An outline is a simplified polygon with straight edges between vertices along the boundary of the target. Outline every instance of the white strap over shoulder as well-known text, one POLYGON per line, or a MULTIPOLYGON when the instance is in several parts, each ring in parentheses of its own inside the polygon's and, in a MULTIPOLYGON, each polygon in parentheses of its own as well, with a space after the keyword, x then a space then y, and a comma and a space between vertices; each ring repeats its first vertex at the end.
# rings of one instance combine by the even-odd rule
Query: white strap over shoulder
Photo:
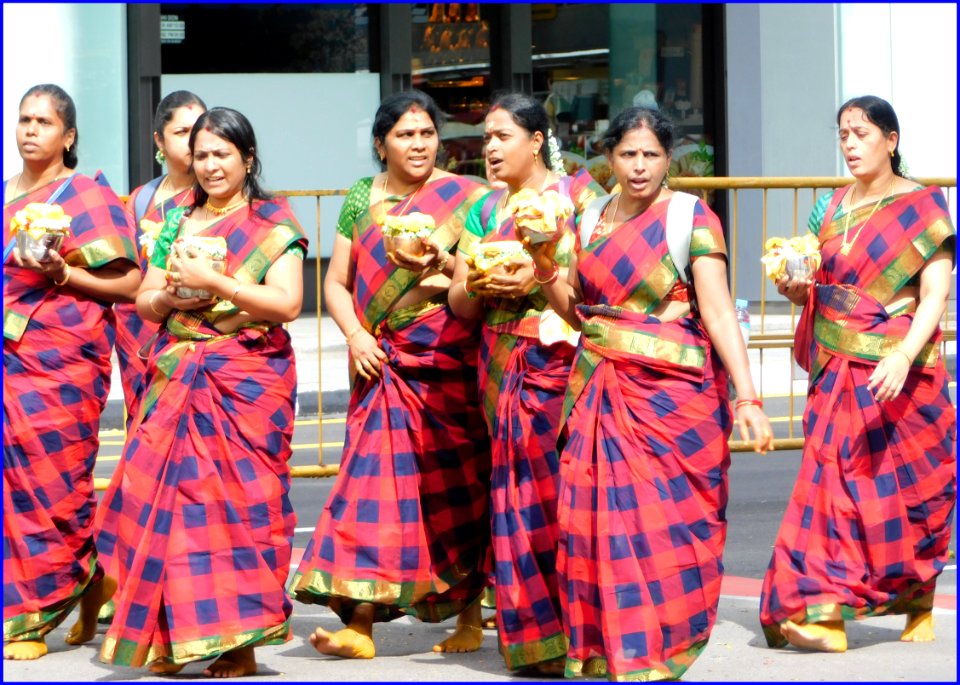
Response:
POLYGON ((594 198, 587 206, 580 218, 579 233, 581 247, 587 245, 601 216, 603 211, 613 198, 612 194, 594 198))
POLYGON ((679 274, 680 279, 684 284, 689 283, 690 249, 692 234, 694 209, 699 198, 694 195, 682 192, 673 192, 667 211, 667 217, 665 230, 668 252, 679 274))

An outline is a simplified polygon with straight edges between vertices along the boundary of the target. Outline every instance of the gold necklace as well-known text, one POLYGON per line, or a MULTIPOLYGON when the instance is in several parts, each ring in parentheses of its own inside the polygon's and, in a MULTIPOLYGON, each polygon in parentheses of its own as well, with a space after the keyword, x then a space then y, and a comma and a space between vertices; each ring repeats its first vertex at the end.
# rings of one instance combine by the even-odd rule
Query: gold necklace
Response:
POLYGON ((210 213, 218 217, 222 217, 246 203, 247 199, 243 199, 238 202, 221 208, 216 207, 210 204, 209 200, 205 201, 204 208, 210 213))
MULTIPOLYGON (((12 197, 10 199, 11 201, 19 197, 23 173, 21 172, 17 178, 17 182, 15 185, 12 197)), ((65 177, 60 175, 64 169, 60 169, 62 170, 52 179, 42 185, 48 185, 58 180, 61 180, 65 177)), ((25 194, 29 194, 41 186, 35 186, 26 188, 24 191, 25 194)), ((5 202, 6 205, 6 198, 4 198, 5 202)))
MULTIPOLYGON (((178 191, 172 185, 169 174, 165 176, 158 189, 157 195, 160 199, 160 203, 161 223, 165 222, 165 207, 167 199, 171 199, 177 195, 178 191), (166 198, 163 197, 164 186, 169 185, 170 196, 166 198)), ((179 208, 183 206, 183 202, 187 199, 187 195, 184 195, 181 199, 177 201, 175 208, 179 208)))
POLYGON ((878 209, 881 203, 888 197, 896 182, 896 176, 888 187, 885 192, 875 204, 865 220, 861 224, 853 239, 847 242, 847 238, 855 211, 853 207, 856 188, 855 185, 851 191, 850 204, 850 209, 845 218, 844 231, 842 235, 842 241, 840 253, 845 256, 849 255, 860 234, 863 229, 873 216, 878 209))
MULTIPOLYGON (((413 199, 417 194, 421 188, 425 186, 430 179, 430 176, 422 183, 408 196, 404 205, 399 211, 397 215, 401 217, 411 204, 413 199)), ((387 214, 384 208, 385 202, 387 195, 387 186, 388 176, 385 172, 380 204, 381 216, 381 223, 382 223, 387 214)))
POLYGON ((622 192, 617 194, 613 201, 614 207, 608 223, 607 217, 608 211, 604 210, 601 220, 595 228, 592 235, 587 238, 599 237, 611 233, 614 229, 614 225, 619 209, 619 202, 622 192))

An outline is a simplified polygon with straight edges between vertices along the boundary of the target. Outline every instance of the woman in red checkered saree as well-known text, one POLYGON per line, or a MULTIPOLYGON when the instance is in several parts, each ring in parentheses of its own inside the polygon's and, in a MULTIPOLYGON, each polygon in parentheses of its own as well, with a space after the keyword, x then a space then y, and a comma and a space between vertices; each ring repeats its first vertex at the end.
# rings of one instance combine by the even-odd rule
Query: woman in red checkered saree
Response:
MULTIPOLYGON (((198 96, 188 91, 174 91, 162 99, 155 113, 153 139, 158 148, 157 159, 161 164, 166 163, 167 173, 133 190, 125 204, 125 208, 135 228, 143 272, 146 268, 149 242, 164 223, 168 212, 173 209, 191 205, 193 198, 195 181, 189 147, 189 135, 195 120, 206 110, 206 106, 198 96)), ((135 304, 115 305, 117 338, 116 348, 127 413, 127 428, 136 412, 136 403, 141 394, 145 365, 137 352, 157 333, 158 325, 142 319, 137 313, 135 304)))
POLYGON ((956 413, 948 391, 948 376, 940 352, 942 336, 938 325, 949 296, 956 235, 942 191, 923 187, 903 175, 900 163, 898 119, 890 103, 871 95, 848 100, 838 112, 840 150, 856 182, 821 198, 810 217, 809 228, 819 239, 823 264, 811 280, 780 280, 778 291, 805 309, 796 336, 796 360, 809 372, 810 384, 804 422, 805 444, 798 480, 783 519, 763 586, 760 615, 768 645, 836 652, 847 649, 844 621, 891 613, 907 614, 901 641, 934 640, 932 610, 936 579, 947 563, 956 495, 955 431, 956 413))
POLYGON ((474 652, 482 642, 479 599, 484 587, 489 554, 489 446, 476 392, 478 326, 457 320, 446 303, 455 250, 469 209, 485 188, 480 184, 436 168, 441 114, 433 99, 417 90, 388 96, 377 110, 373 127, 374 148, 384 172, 353 184, 342 210, 325 286, 327 308, 347 339, 354 375, 339 476, 291 584, 290 592, 300 602, 326 604, 347 626, 335 633, 318 626, 309 641, 320 653, 349 658, 374 658, 373 623, 410 615, 432 623, 459 614, 455 633, 434 647, 435 651, 474 652))
POLYGON ((145 387, 124 448, 123 463, 111 481, 98 516, 98 527, 109 515, 119 569, 115 614, 100 651, 103 662, 133 666, 148 665, 153 673, 173 674, 190 662, 218 657, 203 674, 220 678, 255 674, 254 647, 282 643, 290 638, 291 604, 285 593, 295 520, 288 494, 296 386, 295 359, 288 332, 280 325, 296 318, 302 305, 302 264, 307 242, 286 201, 272 199, 259 185, 260 164, 255 136, 249 121, 236 110, 215 107, 197 119, 189 139, 198 186, 191 206, 168 211, 137 298, 138 313, 161 326, 161 334, 147 351, 145 387))
POLYGON ((611 680, 679 679, 705 647, 715 621, 723 569, 721 561, 726 529, 728 441, 733 421, 728 401, 728 371, 737 392, 736 417, 744 440, 752 433, 756 451, 772 448, 772 432, 755 393, 727 284, 725 247, 720 222, 700 199, 664 188, 674 138, 670 121, 658 110, 633 107, 614 118, 602 142, 622 192, 596 201, 581 219, 579 248, 573 256, 568 279, 558 278, 553 244, 525 241, 552 307, 581 333, 564 407, 569 436, 560 459, 558 572, 567 640, 566 676, 607 674, 611 680))
MULTIPOLYGON (((69 95, 56 85, 46 84, 33 87, 21 99, 15 139, 23 162, 22 171, 4 184, 4 374, 3 378, 4 440, 4 658, 33 660, 47 653, 44 637, 66 617, 83 595, 109 594, 96 553, 93 534, 93 468, 99 444, 98 427, 110 384, 113 314, 110 303, 131 299, 139 281, 133 232, 119 200, 100 173, 95 179, 73 172, 78 163, 75 105, 69 95), (39 255, 20 252, 10 228, 13 216, 33 203, 58 204, 73 221, 60 249, 39 255)), ((86 630, 70 630, 66 641, 73 645, 92 639, 96 626, 96 615, 87 617, 86 630)))
MULTIPOLYGON (((560 618, 560 588, 556 574, 558 454, 561 408, 574 350, 572 329, 563 327, 536 283, 532 265, 510 266, 510 273, 488 271, 459 256, 450 303, 461 317, 484 320, 479 385, 493 448, 491 495, 497 622, 500 650, 509 669, 545 673, 562 671, 566 645, 560 618)), ((573 249, 575 220, 587 204, 603 190, 584 169, 573 177, 562 175, 561 163, 549 155, 547 117, 542 105, 528 95, 512 94, 496 99, 485 118, 485 151, 488 174, 508 187, 490 192, 472 209, 460 245, 461 255, 473 255, 511 240, 523 258, 522 248, 514 239, 516 216, 508 210, 510 197, 542 197, 543 191, 554 191, 567 198, 574 209, 558 232, 562 264, 573 249)))

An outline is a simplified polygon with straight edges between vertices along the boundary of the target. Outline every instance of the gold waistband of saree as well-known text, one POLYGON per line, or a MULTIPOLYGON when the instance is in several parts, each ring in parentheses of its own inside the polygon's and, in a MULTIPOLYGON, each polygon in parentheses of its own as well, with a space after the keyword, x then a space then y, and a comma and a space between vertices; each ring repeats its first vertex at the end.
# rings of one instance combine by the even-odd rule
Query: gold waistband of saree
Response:
POLYGON ((386 326, 395 331, 400 330, 413 322, 424 314, 447 305, 447 292, 441 292, 433 295, 419 302, 396 309, 388 313, 375 332, 380 333, 382 327, 386 326))
POLYGON ((607 317, 591 317, 583 322, 581 331, 585 345, 602 354, 604 350, 609 350, 656 359, 681 366, 702 369, 706 363, 706 347, 701 344, 688 344, 675 340, 666 339, 656 331, 646 331, 619 325, 607 317))
MULTIPOLYGON (((857 331, 849 327, 849 324, 828 319, 817 313, 814 324, 814 336, 818 344, 828 351, 868 361, 877 361, 891 353, 902 344, 904 337, 883 331, 879 332, 857 331)), ((939 345, 933 339, 923 347, 913 362, 914 366, 929 368, 935 366, 939 358, 939 345)))

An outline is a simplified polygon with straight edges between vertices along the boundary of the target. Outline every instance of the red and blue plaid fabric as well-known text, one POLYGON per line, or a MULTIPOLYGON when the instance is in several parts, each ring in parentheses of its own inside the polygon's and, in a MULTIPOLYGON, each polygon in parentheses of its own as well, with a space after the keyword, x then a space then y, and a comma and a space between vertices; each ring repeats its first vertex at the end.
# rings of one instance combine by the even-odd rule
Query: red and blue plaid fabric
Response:
MULTIPOLYGON (((138 355, 139 350, 157 333, 159 325, 143 319, 138 315, 135 303, 118 303, 114 305, 116 317, 116 349, 125 402, 127 409, 127 428, 136 412, 136 402, 144 384, 145 362, 138 355)), ((151 202, 142 220, 163 223, 166 212, 177 207, 187 206, 193 202, 193 188, 191 187, 161 202, 151 202)), ((132 192, 126 204, 126 209, 132 224, 136 221, 133 212, 137 196, 145 190, 143 185, 132 192)), ((138 248, 142 230, 139 225, 135 225, 138 248)), ((147 263, 142 257, 140 261, 141 270, 145 272, 147 263)))
MULTIPOLYGON (((396 302, 419 282, 421 274, 398 267, 387 259, 380 222, 380 204, 372 206, 355 224, 351 258, 352 270, 351 276, 355 310, 360 322, 371 332, 386 318, 396 302)), ((424 185, 411 199, 412 205, 406 201, 395 202, 386 213, 393 216, 403 213, 421 213, 429 215, 434 219, 436 228, 431 237, 444 250, 449 250, 458 243, 469 208, 484 192, 484 187, 472 180, 457 176, 443 176, 424 185)))
MULTIPOLYGON (((730 461, 727 442, 732 426, 726 374, 699 320, 692 316, 665 324, 643 312, 653 311, 679 277, 666 255, 660 211, 648 211, 606 237, 580 249, 578 267, 585 303, 577 309, 583 323, 581 344, 570 380, 572 396, 577 397, 565 426, 569 436, 560 458, 559 533, 558 561, 564 625, 568 635, 567 676, 608 674, 611 680, 679 679, 704 648, 716 619, 723 568, 721 562, 726 530, 727 472, 730 461), (646 264, 665 265, 669 276, 645 285, 646 264), (626 343, 644 336, 661 342, 644 355, 626 343), (699 351, 701 362, 697 368, 685 363, 681 350, 699 351), (666 346, 676 351, 676 358, 658 355, 666 346)), ((708 225, 720 224, 710 215, 708 225)))
MULTIPOLYGON (((4 338, 4 564, 4 641, 37 640, 57 626, 69 613, 87 586, 100 575, 93 535, 93 516, 96 500, 93 489, 93 468, 99 445, 99 418, 108 396, 113 338, 111 308, 68 287, 56 288, 44 277, 11 263, 5 265, 4 305, 25 316, 18 338, 4 338)), ((77 227, 64 248, 70 264, 100 266, 110 260, 107 249, 96 259, 90 258, 90 242, 125 249, 111 257, 134 261, 130 229, 119 201, 105 183, 77 175, 58 201, 77 227)), ((8 227, 13 214, 30 202, 45 202, 59 185, 59 181, 13 201, 4 207, 4 226, 8 227)))
MULTIPOLYGON (((294 357, 289 335, 280 325, 253 324, 232 334, 221 334, 200 314, 179 313, 169 318, 147 360, 147 382, 118 467, 97 514, 98 544, 117 560, 119 590, 115 596, 116 611, 100 656, 106 662, 137 666, 159 659, 181 664, 208 658, 240 647, 282 643, 290 637, 289 619, 292 609, 284 588, 289 570, 295 516, 289 498, 289 465, 297 383, 294 357)), ((228 231, 228 273, 250 280, 263 277, 269 267, 290 245, 306 243, 285 203, 264 202, 240 219, 216 224, 218 235, 228 231)))
POLYGON ((386 621, 407 613, 429 622, 441 621, 463 609, 484 591, 490 531, 489 502, 490 457, 488 440, 476 393, 477 326, 458 320, 444 302, 425 307, 419 305, 395 311, 381 325, 380 345, 388 357, 379 380, 365 381, 358 378, 352 392, 340 474, 290 587, 291 595, 301 602, 327 604, 347 623, 357 602, 375 603, 377 620, 386 621))
MULTIPOLYGON (((949 395, 947 373, 935 343, 914 362, 901 393, 893 401, 877 402, 867 386, 878 360, 901 341, 913 320, 912 311, 892 317, 883 308, 955 231, 939 189, 927 189, 901 196, 876 213, 849 256, 841 254, 838 223, 827 219, 821 234, 824 263, 797 335, 798 351, 802 347, 813 370, 804 419, 805 449, 796 485, 782 522, 763 586, 759 616, 770 646, 786 644, 779 627, 784 621, 809 622, 848 619, 929 608, 937 578, 946 564, 956 497, 956 412, 949 395)), ((828 217, 843 194, 838 192, 828 217)))
MULTIPOLYGON (((567 646, 560 619, 559 589, 556 568, 557 525, 556 518, 559 458, 557 447, 560 431, 560 414, 574 348, 564 343, 544 347, 539 341, 539 317, 549 303, 538 288, 521 300, 496 299, 488 301, 478 381, 486 420, 492 439, 493 474, 491 488, 495 590, 500 650, 509 669, 518 669, 563 656, 567 646)), ((568 196, 576 209, 567 222, 557 253, 558 262, 567 265, 575 240, 576 217, 602 189, 583 171, 549 187, 568 196)), ((516 240, 513 216, 494 226, 488 221, 482 241, 516 240)), ((486 201, 495 205, 500 196, 496 193, 486 201)))
POLYGON ((480 377, 490 408, 493 466, 491 496, 496 605, 500 650, 509 669, 516 669, 563 656, 567 650, 561 622, 556 557, 558 533, 556 520, 559 459, 557 448, 561 409, 574 349, 566 343, 545 347, 534 338, 502 334, 485 327, 481 355, 485 360, 480 377))

